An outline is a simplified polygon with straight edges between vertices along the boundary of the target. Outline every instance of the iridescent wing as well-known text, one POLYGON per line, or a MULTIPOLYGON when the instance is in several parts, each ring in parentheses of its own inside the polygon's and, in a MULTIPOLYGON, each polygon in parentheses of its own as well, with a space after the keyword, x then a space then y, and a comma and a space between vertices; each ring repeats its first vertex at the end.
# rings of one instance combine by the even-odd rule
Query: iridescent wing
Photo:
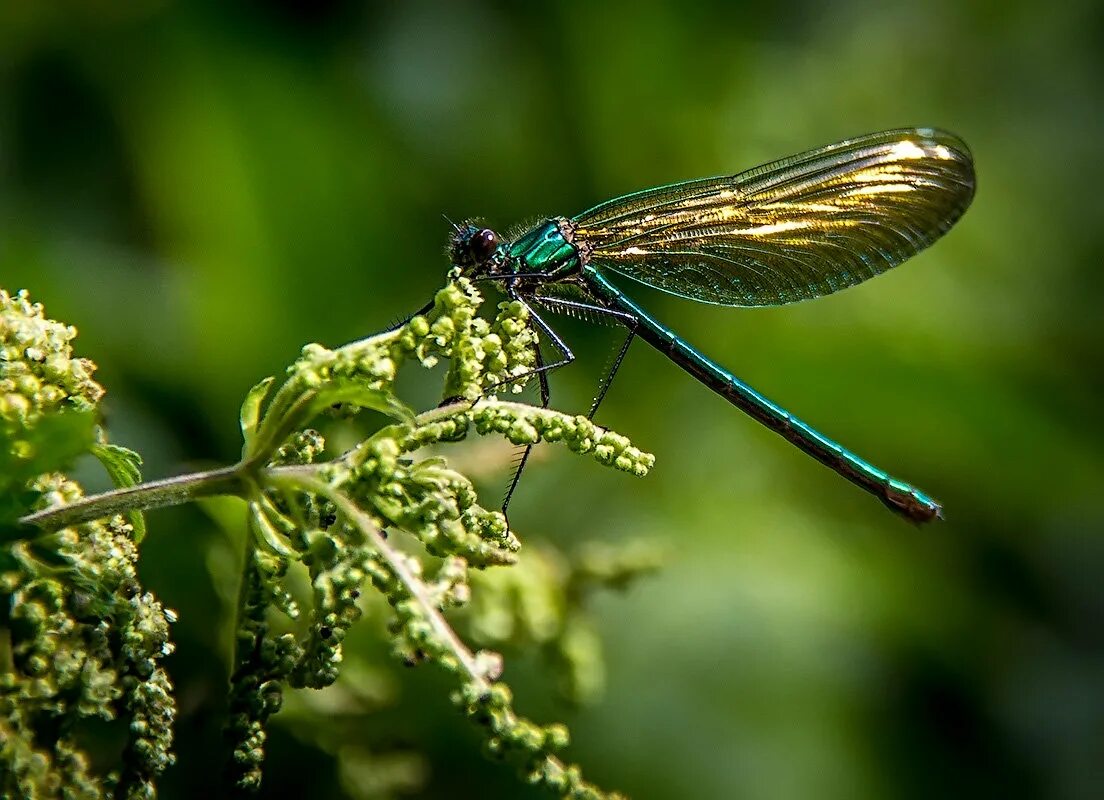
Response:
POLYGON ((601 270, 608 270, 676 295, 710 303, 737 306, 777 305, 829 294, 884 272, 925 248, 947 231, 968 207, 974 193, 975 177, 969 149, 956 136, 932 128, 890 130, 847 140, 761 166, 738 175, 703 179, 656 188, 610 200, 576 217, 576 243, 589 247, 589 263, 601 270))

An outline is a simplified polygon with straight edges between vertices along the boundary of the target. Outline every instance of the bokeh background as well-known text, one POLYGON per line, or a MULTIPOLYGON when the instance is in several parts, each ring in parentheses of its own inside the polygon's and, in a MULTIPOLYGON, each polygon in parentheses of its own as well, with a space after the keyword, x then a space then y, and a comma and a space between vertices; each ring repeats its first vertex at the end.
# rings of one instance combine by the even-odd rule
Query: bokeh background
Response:
MULTIPOLYGON (((30 289, 53 316, 79 326, 79 350, 99 363, 114 440, 140 450, 151 478, 237 457, 237 408, 248 386, 285 366, 308 340, 335 345, 377 330, 422 304, 444 280, 444 220, 479 215, 501 229, 663 182, 732 171, 850 135, 909 124, 946 126, 972 145, 980 181, 974 207, 942 242, 895 272, 837 296, 778 310, 723 310, 638 291, 660 317, 771 397, 861 454, 943 500, 948 521, 917 530, 750 420, 638 343, 599 417, 657 455, 657 469, 643 482, 552 451, 526 475, 510 517, 523 537, 557 541, 659 539, 671 554, 663 573, 594 608, 607 644, 607 691, 594 706, 571 710, 548 699, 548 677, 532 657, 512 657, 507 672, 525 712, 572 725, 574 758, 599 782, 642 798, 925 798, 945 796, 1087 798, 1104 796, 1104 375, 1102 175, 1104 16, 1099 2, 765 3, 239 2, 139 2, 6 3, 0 6, 0 286, 30 289)), ((181 614, 171 670, 181 692, 180 763, 164 780, 164 797, 201 796, 215 786, 226 666, 225 542, 238 517, 191 508, 156 513, 142 568, 149 585, 181 614)), ((479 755, 477 734, 449 708, 439 675, 393 671, 374 635, 364 635, 351 654, 364 687, 387 678, 390 698, 357 734, 382 753, 421 751, 419 798, 540 797, 479 755)), ((266 796, 367 797, 341 775, 324 733, 338 707, 289 714, 274 728, 266 796)), ((562 325, 581 361, 553 377, 556 407, 583 411, 616 336, 569 320, 562 325)), ((500 492, 506 475, 489 465, 488 493, 500 492)))

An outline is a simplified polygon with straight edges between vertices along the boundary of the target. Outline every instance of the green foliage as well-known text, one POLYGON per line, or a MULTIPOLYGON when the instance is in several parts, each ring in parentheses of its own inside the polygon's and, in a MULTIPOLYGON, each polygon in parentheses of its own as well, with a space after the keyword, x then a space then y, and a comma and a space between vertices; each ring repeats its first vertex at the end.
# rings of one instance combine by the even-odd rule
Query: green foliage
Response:
MULTIPOLYGON (((139 454, 128 448, 103 442, 98 442, 91 447, 91 451, 105 468, 117 488, 135 487, 141 480, 140 468, 142 460, 139 454)), ((133 529, 135 542, 140 544, 146 533, 144 515, 139 511, 128 512, 128 519, 133 529)))
MULTIPOLYGON (((332 350, 309 344, 280 383, 269 377, 249 392, 241 408, 242 460, 233 468, 140 485, 138 454, 103 441, 87 443, 121 490, 82 500, 78 485, 56 473, 35 477, 16 493, 36 497, 8 559, 4 588, 9 593, 13 669, 5 675, 5 789, 33 797, 63 790, 79 796, 153 797, 156 777, 172 762, 173 687, 158 660, 172 651, 167 629, 174 616, 137 585, 140 509, 231 491, 247 501, 249 530, 239 591, 226 737, 228 783, 239 793, 253 793, 261 785, 268 726, 289 688, 323 689, 339 679, 345 638, 363 613, 365 588, 373 588, 390 608, 391 650, 407 665, 434 663, 453 678, 452 701, 484 731, 487 753, 513 762, 527 779, 564 798, 616 798, 583 779, 580 768, 561 759, 569 738, 563 724, 540 725, 515 712, 499 652, 470 649, 445 614, 478 598, 468 621, 484 642, 537 645, 546 649, 568 695, 579 701, 595 694, 601 669, 597 637, 585 617, 584 600, 596 587, 621 585, 657 565, 653 551, 606 549, 570 559, 540 550, 518 567, 521 544, 501 513, 481 507, 473 484, 434 451, 476 433, 500 436, 515 444, 557 443, 615 469, 643 476, 654 458, 585 418, 496 399, 497 391, 518 389, 534 368, 536 339, 521 303, 503 303, 491 322, 476 315, 483 299, 470 282, 454 276, 426 316, 413 318, 397 329, 332 350), (128 719, 129 738, 118 769, 97 777, 72 737, 75 723, 90 717, 128 719), (419 415, 393 392, 397 372, 408 362, 430 367, 447 361, 442 405, 419 415), (347 451, 332 457, 313 422, 338 408, 343 414, 371 411, 391 420, 347 451), (551 597, 550 607, 536 614, 532 597, 551 597), (538 567, 558 561, 556 573, 538 567), (310 592, 297 591, 305 575, 310 592)), ((26 428, 45 425, 48 411, 20 417, 26 428)), ((21 294, 24 312, 41 315, 21 294)), ((88 362, 69 360, 89 374, 88 362)))

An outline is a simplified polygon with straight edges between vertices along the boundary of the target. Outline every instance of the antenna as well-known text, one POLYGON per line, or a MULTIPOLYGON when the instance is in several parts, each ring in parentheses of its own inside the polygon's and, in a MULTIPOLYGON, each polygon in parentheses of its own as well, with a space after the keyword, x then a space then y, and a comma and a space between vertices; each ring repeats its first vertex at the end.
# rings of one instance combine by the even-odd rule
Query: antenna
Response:
POLYGON ((461 229, 458 225, 451 220, 446 214, 442 213, 441 215, 449 225, 453 228, 455 232, 459 233, 461 229))

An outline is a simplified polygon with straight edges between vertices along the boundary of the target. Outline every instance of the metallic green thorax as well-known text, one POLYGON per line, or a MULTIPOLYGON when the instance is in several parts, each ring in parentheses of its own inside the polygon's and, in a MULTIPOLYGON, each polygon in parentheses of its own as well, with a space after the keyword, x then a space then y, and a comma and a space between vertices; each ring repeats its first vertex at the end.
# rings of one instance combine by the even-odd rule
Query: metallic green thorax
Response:
POLYGON ((565 276, 580 267, 580 253, 574 243, 574 229, 570 222, 562 218, 555 218, 547 221, 535 227, 506 247, 506 257, 514 273, 540 273, 554 279, 565 276))

